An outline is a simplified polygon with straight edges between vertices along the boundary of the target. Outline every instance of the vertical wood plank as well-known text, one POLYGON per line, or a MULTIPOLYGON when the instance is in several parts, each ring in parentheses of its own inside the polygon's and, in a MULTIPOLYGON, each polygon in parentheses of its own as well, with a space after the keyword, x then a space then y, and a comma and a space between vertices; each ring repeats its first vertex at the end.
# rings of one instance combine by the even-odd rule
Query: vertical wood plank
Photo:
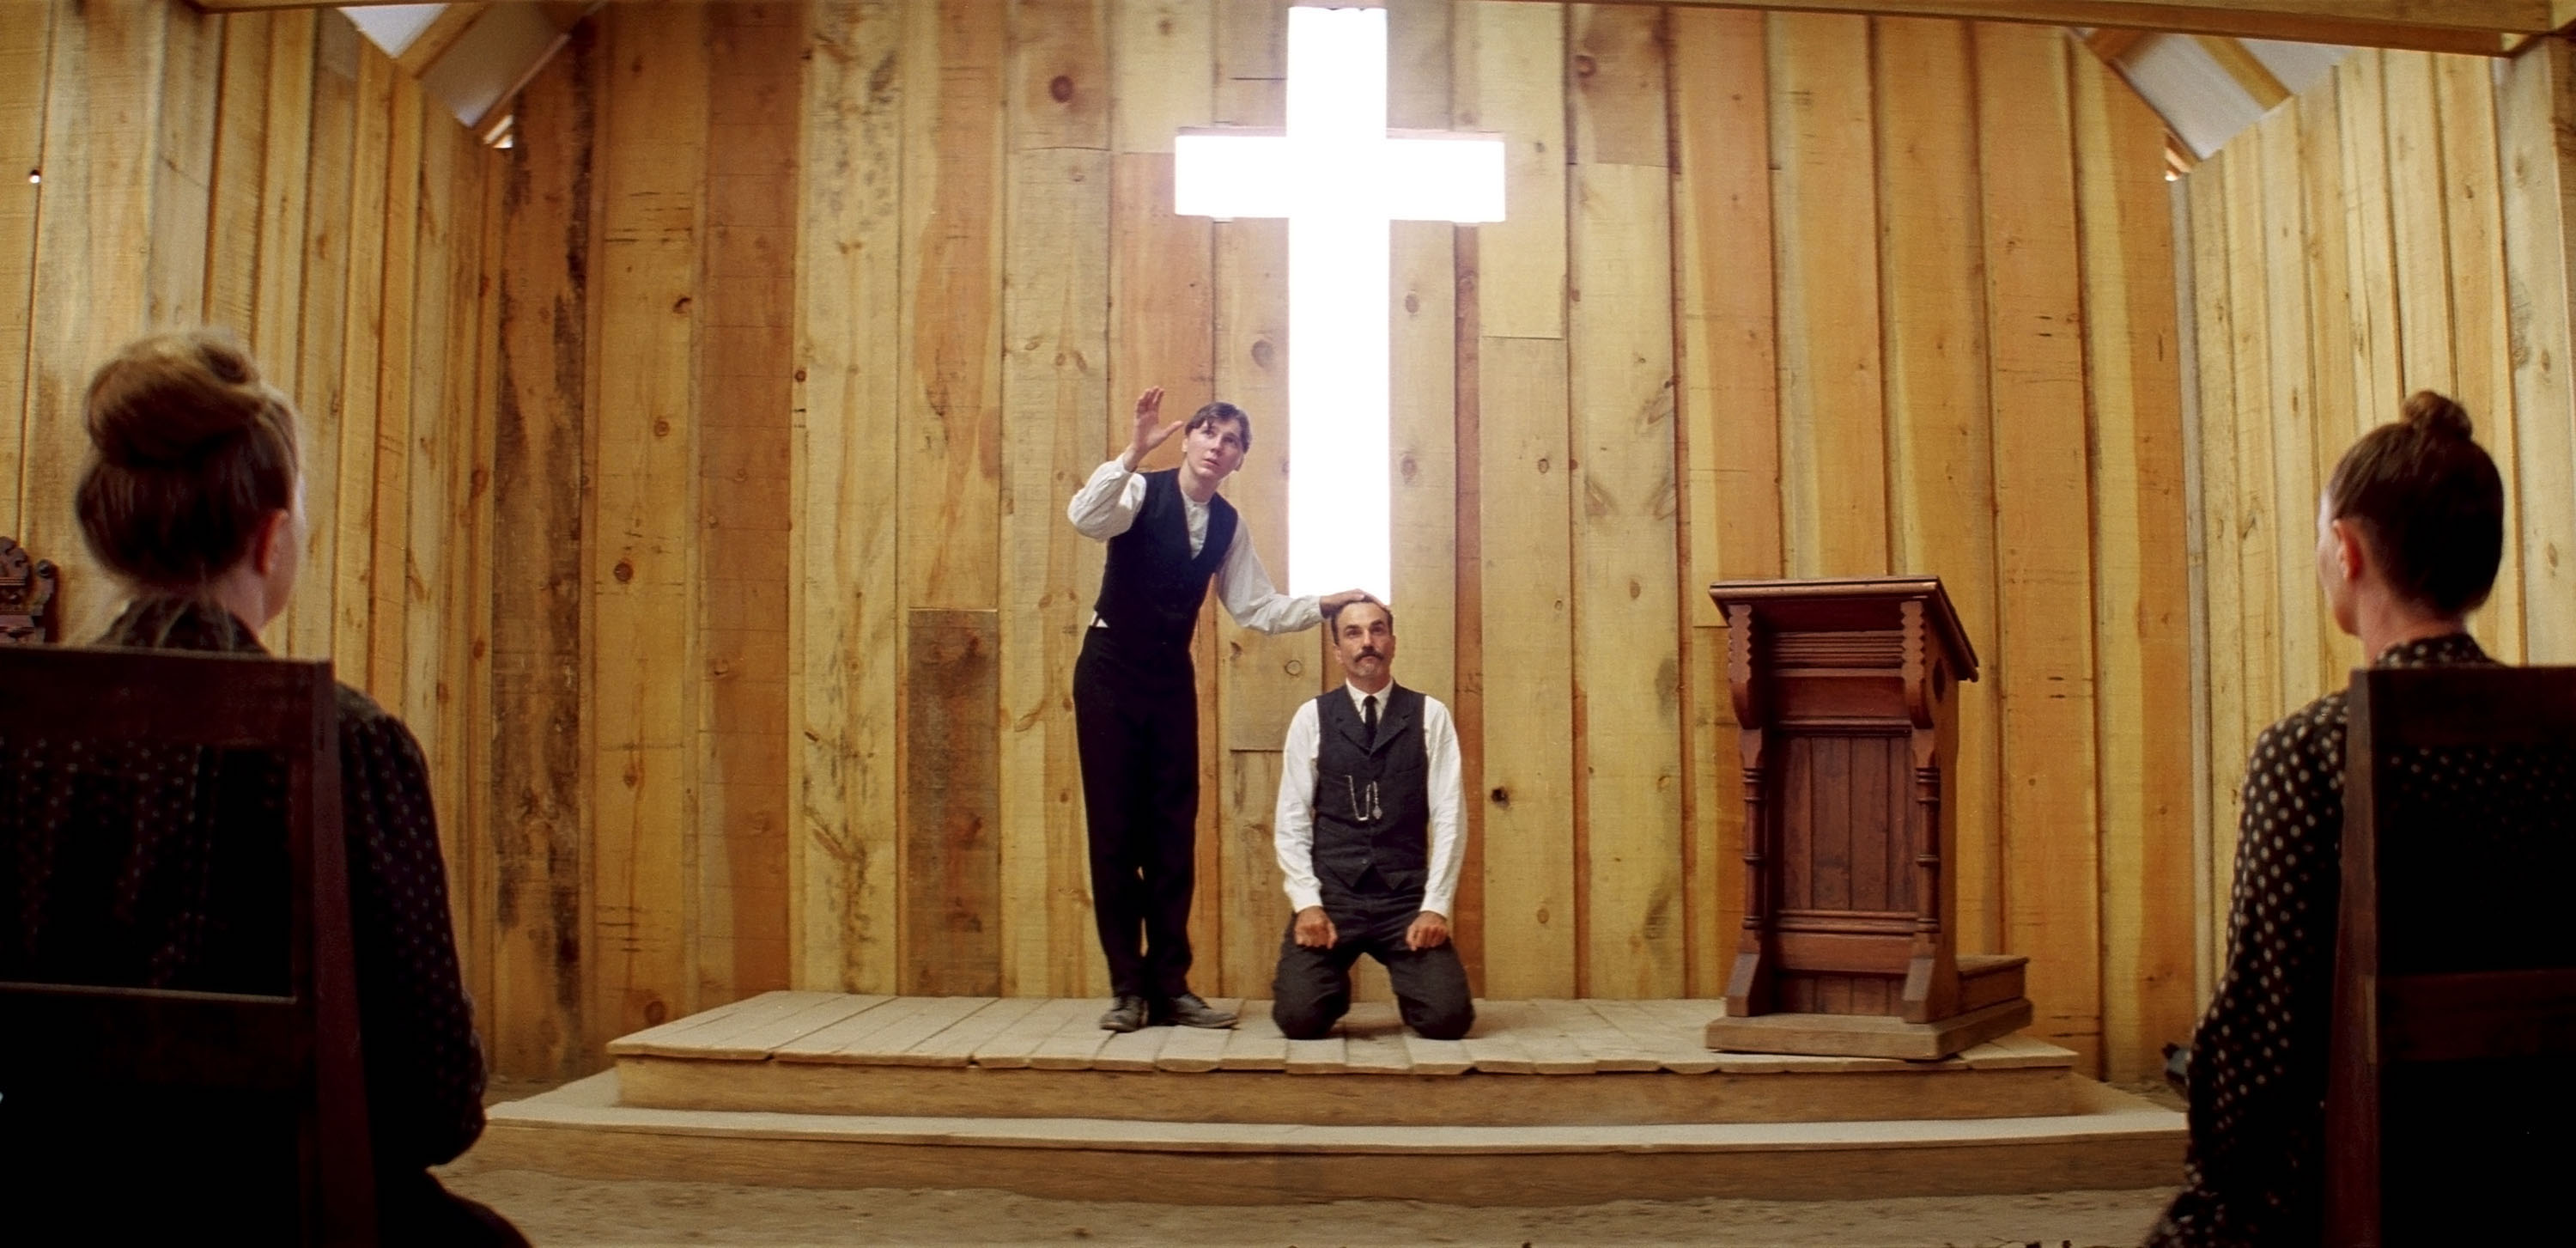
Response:
POLYGON ((2287 521, 2280 513, 2273 475, 2273 384, 2278 372, 2271 366, 2267 266, 2270 238, 2263 227, 2262 196, 2271 154, 2258 143, 2238 150, 2227 179, 2226 296, 2232 305, 2230 350, 2234 358, 2232 419, 2225 428, 2234 443, 2235 519, 2240 650, 2243 676, 2240 724, 2228 772, 2241 778, 2246 754, 2257 734, 2290 706, 2277 656, 2280 620, 2276 549, 2287 521))
POLYGON ((270 381, 291 395, 297 395, 299 321, 305 252, 302 244, 307 205, 316 40, 316 11, 291 9, 270 15, 264 143, 258 169, 260 196, 253 321, 246 327, 254 353, 260 358, 270 381))
MULTIPOLYGON (((2447 248, 2447 197, 2432 191, 2441 185, 2443 156, 2433 77, 2433 53, 2390 51, 2383 53, 2392 235, 2400 329, 2401 392, 2432 388, 2445 391, 2455 384, 2447 248)), ((2381 423, 2393 417, 2402 393, 2386 397, 2381 423)))
MULTIPOLYGON (((228 327, 248 339, 254 322, 260 254, 263 161, 267 144, 267 96, 272 68, 272 13, 237 13, 225 17, 208 235, 214 242, 207 251, 205 318, 209 324, 228 327)), ((29 31, 41 35, 45 24, 37 23, 29 31)))
POLYGON ((1779 13, 1770 18, 1774 216, 1779 309, 1783 490, 1787 573, 1799 577, 1879 575, 1889 571, 1886 441, 1882 392, 1877 204, 1869 61, 1871 41, 1866 18, 1779 13))
POLYGON ((2567 414, 2576 403, 2568 375, 2576 328, 2570 325, 2570 244, 2576 237, 2576 214, 2570 214, 2571 169, 2576 169, 2576 83, 2566 44, 2548 41, 2509 63, 2497 105, 2507 281, 2515 296, 2510 327, 2516 455, 2511 462, 2512 499, 2507 546, 2522 550, 2526 661, 2553 665, 2576 660, 2576 562, 2576 451, 2567 414))
POLYGON ((1583 761, 1576 769, 1587 915, 1580 990, 1588 996, 1648 998, 1678 996, 1684 987, 1679 608, 1662 587, 1678 567, 1676 456, 1664 25, 1661 10, 1634 6, 1579 6, 1569 11, 1570 115, 1577 135, 1569 228, 1568 388, 1573 456, 1566 475, 1574 510, 1575 696, 1583 761))
POLYGON ((371 472, 374 487, 368 647, 369 686, 390 709, 412 707, 409 612, 415 582, 412 490, 419 458, 413 432, 415 377, 437 369, 423 366, 417 340, 423 220, 423 91, 416 78, 395 71, 390 79, 384 197, 378 227, 386 240, 380 270, 382 321, 378 370, 372 381, 377 394, 377 428, 371 472))
POLYGON ((1782 571, 1780 445, 1774 278, 1771 247, 1744 243, 1773 236, 1766 20, 1760 14, 1684 8, 1670 14, 1672 115, 1676 145, 1675 194, 1681 406, 1689 472, 1685 478, 1687 563, 1681 589, 1686 639, 1691 866, 1686 885, 1698 899, 1690 929, 1693 997, 1720 995, 1742 913, 1743 795, 1731 701, 1724 688, 1726 634, 1706 587, 1720 579, 1778 577, 1782 571))
POLYGON ((2262 273, 2270 402, 2264 413, 2272 454, 2268 484, 2277 525, 2266 548, 2271 555, 2277 649, 2268 659, 2278 670, 2282 692, 2292 705, 2322 693, 2326 629, 2331 627, 2314 570, 2313 551, 2316 446, 2322 439, 2316 405, 2307 267, 2318 258, 2302 193, 2304 182, 2302 124, 2311 102, 2299 99, 2285 104, 2255 135, 2263 161, 2258 210, 2269 262, 2262 273))
POLYGON ((910 608, 991 608, 997 604, 1000 431, 999 396, 1003 116, 995 107, 1005 76, 1006 15, 990 4, 951 3, 905 7, 901 91, 906 101, 903 153, 904 323, 900 426, 907 431, 895 477, 901 501, 902 599, 910 608))
POLYGON ((2185 182, 2192 250, 2194 351, 2198 428, 2200 511, 2205 558, 2202 566, 2209 738, 2205 762, 2210 789, 2207 855, 2196 864, 2195 997, 2200 1000, 2213 987, 2227 881, 2238 828, 2243 752, 2241 612, 2235 547, 2238 537, 2234 464, 2235 376, 2229 283, 2229 176, 2240 153, 2224 153, 2196 168, 2185 182))
MULTIPOLYGON (((2478 439, 2500 466, 2518 463, 2510 335, 2511 296, 2507 288, 2500 194, 2505 180, 2498 154, 2494 62, 2484 57, 2440 56, 2433 63, 2435 103, 2443 153, 2441 194, 2446 203, 2447 253, 2455 369, 2452 394, 2470 411, 2478 439)), ((2525 662, 2522 553, 2519 542, 2507 539, 2490 599, 2471 617, 2471 629, 2491 655, 2505 663, 2525 662)), ((2508 517, 2516 515, 2524 497, 2510 471, 2506 477, 2508 517)))
POLYGON ((2060 31, 2034 26, 1979 25, 1975 30, 1990 352, 1989 388, 1996 427, 2011 434, 1995 440, 1999 628, 1995 663, 2001 709, 2007 948, 2049 951, 2028 978, 2037 1032, 2078 1052, 2080 1069, 2098 1069, 2100 1020, 2098 847, 2094 827, 2096 792, 2088 455, 2069 85, 2060 31))
POLYGON ((695 728, 702 681, 676 678, 674 658, 690 653, 703 570, 697 563, 695 446, 701 437, 695 352, 707 155, 708 37, 703 6, 664 11, 612 10, 600 25, 597 284, 596 407, 587 442, 593 457, 580 580, 590 625, 585 678, 591 762, 588 819, 591 913, 601 936, 592 956, 590 1013, 602 1035, 621 1035, 695 1012, 692 840, 703 788, 695 728))
MULTIPOLYGON (((300 287, 289 307, 297 360, 292 391, 299 408, 308 529, 301 565, 310 571, 284 614, 268 630, 281 643, 273 648, 300 657, 341 659, 334 651, 338 640, 339 538, 354 509, 344 507, 342 447, 348 421, 347 322, 353 238, 350 231, 357 135, 357 74, 361 36, 342 14, 322 14, 315 28, 304 212, 289 245, 301 248, 300 287)), ((365 532, 361 518, 351 534, 365 532)))
MULTIPOLYGON (((2348 267, 2352 254, 2349 214, 2342 209, 2343 162, 2350 150, 2342 135, 2343 114, 2337 83, 2329 77, 2300 99, 2294 117, 2299 131, 2301 199, 2307 223, 2300 241, 2309 344, 2304 354, 2309 380, 2310 463, 2300 483, 2312 516, 2315 499, 2349 441, 2348 431, 2358 415, 2355 320, 2358 285, 2348 267)), ((2314 622, 2319 689, 2343 687, 2358 652, 2335 625, 2320 588, 2306 591, 2314 622)), ((2295 566, 2283 568, 2307 586, 2316 585, 2312 546, 2295 546, 2295 566)))
POLYGON ((994 744, 998 740, 997 611, 916 608, 909 612, 911 670, 908 674, 905 875, 903 992, 926 995, 995 995, 1002 979, 1000 853, 994 836, 1000 799, 994 744))
POLYGON ((339 671, 383 702, 399 706, 400 690, 374 687, 371 645, 377 535, 388 527, 377 513, 380 416, 379 383, 385 333, 385 264, 389 249, 386 222, 394 66, 372 42, 352 31, 351 57, 355 68, 346 216, 333 227, 343 233, 345 263, 339 360, 340 413, 337 524, 344 530, 338 543, 329 652, 339 671))
POLYGON ((2398 305, 2384 53, 2377 49, 2355 49, 2333 72, 2344 147, 2342 194, 2347 230, 2349 296, 2353 303, 2355 402, 2342 427, 2347 442, 2377 423, 2403 398, 2401 317, 2398 305))
POLYGON ((1512 135, 1506 187, 1515 220, 1479 227, 1479 513, 1484 722, 1510 729, 1486 733, 1484 750, 1484 993, 1498 997, 1577 996, 1581 965, 1571 719, 1572 600, 1570 446, 1565 325, 1564 33, 1561 14, 1540 6, 1481 3, 1455 12, 1454 106, 1461 126, 1512 135))
POLYGON ((468 185, 478 196, 472 281, 471 366, 457 374, 470 399, 472 430, 459 464, 456 523, 465 557, 455 579, 462 620, 448 657, 458 675, 458 727, 462 819, 456 834, 442 837, 442 849, 451 865, 451 903, 465 920, 459 951, 466 986, 486 1012, 483 1034, 490 1059, 498 1066, 501 861, 497 813, 502 807, 492 769, 498 746, 494 649, 497 589, 496 485, 502 372, 501 341, 509 194, 508 157, 460 130, 460 141, 468 145, 476 175, 468 185))
POLYGON ((406 568, 401 607, 405 698, 400 712, 430 754, 433 804, 438 817, 457 928, 467 926, 462 780, 466 774, 460 645, 470 634, 460 570, 470 559, 460 506, 470 486, 470 445, 474 428, 475 298, 480 266, 476 151, 461 145, 464 133, 441 108, 414 110, 419 220, 414 255, 413 368, 405 375, 388 375, 388 384, 406 386, 412 418, 407 460, 406 568))
MULTIPOLYGON (((1393 443, 1391 516, 1394 532, 1403 535, 1392 551, 1393 594, 1402 602, 1403 636, 1420 641, 1404 652, 1402 682, 1454 706, 1456 681, 1455 629, 1457 492, 1455 239, 1458 229, 1445 223, 1397 222, 1392 229, 1391 431, 1393 443)), ((1400 0, 1389 7, 1390 74, 1389 125, 1397 128, 1446 129, 1450 118, 1451 7, 1442 0, 1400 0)))
POLYGON ((2074 76, 2086 339, 2093 438, 2094 618, 2100 775, 2118 778, 2100 786, 2104 1066, 2110 1080, 2150 1079, 2161 1066, 2161 1044, 2185 1040, 2194 1025, 2193 861, 2186 852, 2193 814, 2191 741, 2171 728, 2191 714, 2186 542, 2179 328, 2169 198, 2157 164, 2164 139, 2163 121, 2113 70, 2080 49, 2069 49, 2074 76))
POLYGON ((147 321, 154 329, 194 327, 207 321, 206 276, 213 240, 208 232, 220 109, 221 69, 226 18, 187 7, 168 10, 156 131, 152 208, 155 231, 150 237, 147 321))
POLYGON ((786 488, 793 462, 794 211, 799 125, 791 84, 801 48, 796 9, 779 4, 709 5, 705 215, 698 256, 698 364, 692 403, 700 416, 696 460, 697 657, 702 687, 695 710, 700 783, 691 880, 696 925, 693 973, 697 1007, 788 986, 786 790, 788 730, 787 548, 793 534, 786 488))
MULTIPOLYGON (((28 411, 32 406, 34 370, 30 352, 41 182, 36 178, 0 176, 0 523, 13 536, 23 535, 22 509, 28 411)), ((23 169, 40 175, 46 134, 47 70, 58 10, 51 6, 0 29, 0 175, 23 169)))
POLYGON ((41 187, 34 241, 33 308, 78 310, 78 315, 31 315, 26 340, 27 371, 19 477, 8 485, 21 502, 17 540, 59 565, 62 588, 57 599, 65 637, 94 637, 113 617, 115 588, 82 545, 70 505, 90 442, 83 431, 82 399, 92 370, 148 325, 152 247, 136 243, 153 238, 156 144, 148 136, 157 133, 168 30, 165 10, 100 6, 56 14, 45 74, 43 161, 49 175, 41 187))
POLYGON ((1075 534, 1062 517, 1064 502, 1099 461, 1090 436, 1107 402, 1110 179, 1104 15, 1096 0, 1023 0, 1012 7, 1004 270, 1016 276, 1004 299, 1002 582, 1014 588, 1001 614, 1002 850, 1005 881, 1044 879, 1045 906, 1004 913, 1004 956, 1020 977, 1006 989, 1026 994, 1095 996, 1106 979, 1093 931, 1069 680, 1102 558, 1100 546, 1075 534))
POLYGON ((593 29, 584 25, 534 79, 519 100, 516 142, 503 158, 492 482, 492 743, 485 773, 492 789, 494 1002, 489 1040, 497 1069, 517 1075, 566 1077, 587 1063, 584 968, 589 922, 587 823, 582 799, 584 550, 578 475, 583 465, 590 285, 593 280, 591 195, 600 65, 593 29))
POLYGON ((805 989, 885 992, 896 984, 896 668, 882 660, 900 645, 896 496, 882 487, 883 465, 896 461, 901 338, 900 187, 895 168, 902 138, 901 6, 879 0, 826 0, 808 11, 803 154, 798 230, 797 410, 802 415, 789 501, 795 523, 790 582, 791 802, 790 904, 793 982, 805 989))
POLYGON ((1489 337, 1558 339, 1564 336, 1567 232, 1564 13, 1558 6, 1470 0, 1453 10, 1453 109, 1459 128, 1500 134, 1506 140, 1506 221, 1480 226, 1482 332, 1489 337))
MULTIPOLYGON (((1978 655, 1997 655, 1994 447, 1988 400, 1983 238, 1980 231, 1973 60, 1965 23, 1881 18, 1877 25, 1874 79, 1879 135, 1878 197, 1883 235, 1879 260, 1885 312, 1885 378, 1896 567, 1939 575, 1978 655)), ((1943 799, 1954 815, 1957 844, 1944 869, 1955 876, 1959 948, 1974 951, 2001 950, 2002 857, 1999 851, 1999 682, 1991 677, 1957 687, 1958 746, 1946 769, 1943 799)))

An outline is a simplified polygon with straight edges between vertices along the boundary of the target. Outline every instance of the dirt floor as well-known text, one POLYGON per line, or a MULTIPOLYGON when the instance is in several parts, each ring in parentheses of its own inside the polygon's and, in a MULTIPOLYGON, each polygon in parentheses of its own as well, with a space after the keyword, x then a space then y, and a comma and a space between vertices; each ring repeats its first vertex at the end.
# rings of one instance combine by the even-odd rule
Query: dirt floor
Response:
POLYGON ((2129 1245, 2139 1243, 2172 1192, 2168 1189, 1803 1203, 1717 1199, 1548 1208, 1463 1208, 1415 1202, 1375 1201, 1251 1208, 1053 1201, 991 1191, 760 1188, 686 1182, 577 1180, 514 1170, 477 1170, 469 1157, 443 1175, 450 1187, 506 1213, 542 1248, 666 1245, 951 1245, 1010 1244, 1347 1246, 1352 1245, 1729 1245, 1944 1246, 2129 1245))
MULTIPOLYGON (((1630 1201, 1588 1206, 1519 1208, 1459 1207, 1408 1200, 1248 1207, 1058 1201, 987 1190, 811 1189, 665 1181, 598 1180, 480 1167, 471 1153, 439 1174, 451 1189, 486 1203, 511 1218, 539 1248, 617 1248, 671 1245, 1228 1245, 1329 1248, 1369 1245, 1459 1244, 1559 1248, 1582 1245, 1837 1246, 1841 1248, 2086 1248, 2138 1244, 2173 1193, 2173 1188, 1818 1202, 1738 1200, 1630 1201)), ((2161 1085, 2122 1085, 2177 1110, 2181 1102, 2161 1085)), ((546 1084, 494 1087, 493 1101, 534 1094, 546 1084)))

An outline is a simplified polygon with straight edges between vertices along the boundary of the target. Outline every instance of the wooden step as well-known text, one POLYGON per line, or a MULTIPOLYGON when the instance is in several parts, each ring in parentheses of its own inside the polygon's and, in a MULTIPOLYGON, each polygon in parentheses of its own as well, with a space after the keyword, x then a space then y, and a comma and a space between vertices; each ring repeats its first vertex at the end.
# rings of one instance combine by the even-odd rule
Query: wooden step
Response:
POLYGON ((587 1177, 677 1179, 787 1186, 993 1188, 1058 1199, 1091 1199, 1103 1190, 1150 1190, 1178 1203, 1234 1204, 1404 1198, 1456 1204, 1532 1205, 1711 1196, 1802 1200, 2144 1187, 2178 1181, 2184 1136, 2182 1115, 2082 1080, 2075 1113, 1967 1120, 1476 1127, 1141 1122, 1120 1120, 891 1116, 680 1110, 620 1105, 616 1073, 607 1071, 535 1098, 493 1106, 475 1163, 587 1177))
POLYGON ((1426 1041, 1403 1030, 1390 1004, 1361 1004, 1327 1040, 1289 1042, 1270 1021, 1267 1001, 1212 1003, 1242 1010, 1243 1023, 1231 1032, 1159 1027, 1113 1036, 1095 1025, 1104 1001, 769 994, 612 1042, 625 1105, 660 1109, 961 1117, 1084 1118, 1233 1123, 1327 1122, 1395 1126, 1599 1125, 2052 1116, 2073 1113, 2079 1086, 2071 1051, 2011 1036, 1939 1061, 1709 1052, 1701 1033, 1719 1002, 1483 1001, 1477 1026, 1464 1041, 1426 1041))
POLYGON ((1959 1013, 1968 1013, 2025 996, 2025 972, 2028 960, 2024 955, 1961 954, 1957 958, 1961 994, 1959 1013))

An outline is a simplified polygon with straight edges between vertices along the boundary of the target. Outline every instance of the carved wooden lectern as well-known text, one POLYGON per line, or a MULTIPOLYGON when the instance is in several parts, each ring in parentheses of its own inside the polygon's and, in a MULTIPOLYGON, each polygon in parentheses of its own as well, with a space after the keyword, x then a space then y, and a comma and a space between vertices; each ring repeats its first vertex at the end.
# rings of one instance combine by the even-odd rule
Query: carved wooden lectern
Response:
POLYGON ((1943 868, 1955 849, 1954 818, 1943 804, 1943 769, 1955 754, 1954 686, 1977 677, 1977 659, 1936 577, 1728 582, 1710 588, 1729 630, 1728 679, 1737 723, 1745 799, 1746 914, 1726 997, 1728 1015, 1708 1026, 1710 1048, 1741 1051, 1936 1059, 2028 1025, 2033 1013, 2023 993, 2024 957, 1957 955, 1954 941, 1955 883, 1943 868))

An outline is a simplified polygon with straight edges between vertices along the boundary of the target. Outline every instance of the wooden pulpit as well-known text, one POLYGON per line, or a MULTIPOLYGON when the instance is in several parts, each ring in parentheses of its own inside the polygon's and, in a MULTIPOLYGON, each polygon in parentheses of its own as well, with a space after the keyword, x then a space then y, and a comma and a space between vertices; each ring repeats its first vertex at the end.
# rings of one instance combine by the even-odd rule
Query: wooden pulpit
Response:
POLYGON ((1955 882, 1944 868, 1955 850, 1954 817, 1943 802, 1944 770, 1955 754, 1955 686, 1977 676, 1977 658, 1937 577, 1724 582, 1709 591, 1729 626, 1728 681, 1737 724, 1744 797, 1745 915, 1726 995, 1727 1015, 1708 1026, 1711 1049, 1934 1060, 2028 1025, 2021 956, 1960 956, 1954 948, 1955 882))

